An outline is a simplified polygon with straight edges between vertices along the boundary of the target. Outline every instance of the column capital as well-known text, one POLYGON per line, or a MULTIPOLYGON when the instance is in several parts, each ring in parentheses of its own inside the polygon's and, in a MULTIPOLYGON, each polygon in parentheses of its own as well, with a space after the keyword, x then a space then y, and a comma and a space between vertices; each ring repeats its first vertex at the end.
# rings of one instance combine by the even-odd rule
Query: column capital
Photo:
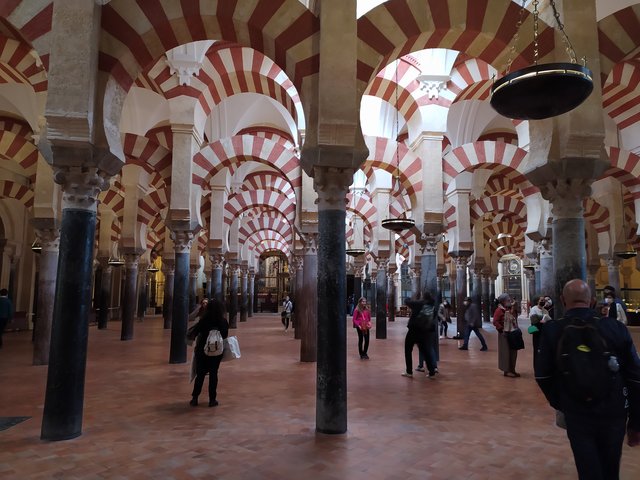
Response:
POLYGON ((317 254, 318 242, 319 234, 316 232, 312 232, 304 235, 303 240, 303 250, 305 255, 317 254))
POLYGON ((294 255, 293 260, 294 266, 296 271, 300 271, 303 270, 304 262, 303 256, 301 255, 294 255))
POLYGON ((538 243, 538 252, 541 258, 542 257, 548 257, 552 256, 552 244, 550 239, 544 239, 538 243))
POLYGON ((464 255, 458 254, 460 255, 454 256, 452 257, 454 264, 455 262, 456 270, 460 270, 465 269, 467 268, 468 262, 470 255, 464 255))
POLYGON ((36 237, 41 247, 43 252, 59 252, 60 234, 60 228, 35 228, 34 231, 36 237))
POLYGON ((323 167, 313 167, 314 188, 318 195, 318 202, 319 210, 346 210, 346 197, 348 188, 353 181, 353 176, 354 170, 349 168, 323 167))
POLYGON ((126 269, 137 268, 139 263, 140 258, 140 254, 138 253, 133 252, 129 252, 127 253, 123 253, 124 263, 125 261, 125 267, 126 269))
POLYGON ((591 189, 592 179, 576 178, 558 178, 540 186, 542 196, 550 202, 552 214, 555 219, 564 218, 578 218, 582 217, 584 212, 583 205, 583 200, 591 195, 591 189))
POLYGON ((171 238, 174 243, 175 253, 189 253, 194 239, 195 235, 193 231, 185 230, 175 230, 171 232, 171 238))
POLYGON ((165 276, 169 275, 173 275, 175 272, 175 263, 172 261, 166 261, 163 259, 162 267, 162 271, 165 276))
POLYGON ((419 242, 422 255, 437 255, 437 245, 441 237, 437 235, 428 235, 422 234, 420 238, 420 242, 419 242))
POLYGON ((211 253, 210 256, 210 260, 212 265, 212 269, 221 269, 223 266, 225 258, 223 254, 219 253, 211 253))
POLYGON ((248 271, 248 277, 250 280, 255 278, 256 273, 254 268, 252 267, 250 267, 248 271))
POLYGON ((606 258, 606 262, 608 269, 614 269, 619 268, 621 262, 620 259, 612 255, 606 258))
POLYGON ((95 167, 54 166, 54 181, 62 186, 63 194, 63 208, 69 208, 97 212, 97 198, 101 191, 108 189, 109 185, 108 174, 95 167))

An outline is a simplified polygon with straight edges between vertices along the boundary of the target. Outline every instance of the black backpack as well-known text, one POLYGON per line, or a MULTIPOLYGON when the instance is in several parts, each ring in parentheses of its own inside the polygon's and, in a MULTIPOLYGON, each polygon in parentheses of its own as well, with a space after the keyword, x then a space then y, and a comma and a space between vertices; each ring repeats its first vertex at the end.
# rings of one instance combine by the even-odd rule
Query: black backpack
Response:
POLYGON ((409 327, 414 328, 423 332, 435 330, 435 306, 426 304, 421 307, 421 309, 412 321, 410 321, 409 327))
POLYGON ((597 328, 599 319, 595 318, 587 321, 580 319, 570 319, 564 328, 558 343, 557 356, 557 366, 561 376, 562 389, 574 400, 583 403, 593 405, 608 397, 614 389, 616 384, 618 365, 617 360, 597 328))

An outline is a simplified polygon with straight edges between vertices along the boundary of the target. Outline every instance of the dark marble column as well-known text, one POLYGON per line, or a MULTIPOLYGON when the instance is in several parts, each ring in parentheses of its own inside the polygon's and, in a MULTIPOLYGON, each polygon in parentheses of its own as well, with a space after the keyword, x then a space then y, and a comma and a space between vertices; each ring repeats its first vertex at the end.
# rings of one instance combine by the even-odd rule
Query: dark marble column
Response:
MULTIPOLYGON (((63 202, 57 278, 51 335, 49 362, 41 434, 43 440, 67 440, 81 435, 83 410, 89 315, 91 305, 93 262, 93 250, 95 239, 97 200, 98 192, 108 187, 108 182, 98 169, 87 167, 73 170, 69 167, 57 167, 54 180, 63 185, 63 202)), ((87 154, 83 149, 55 147, 54 158, 87 154)))
POLYGON ((293 319, 294 329, 294 339, 302 339, 302 329, 300 320, 301 316, 298 311, 298 304, 303 295, 304 285, 304 260, 302 255, 296 255, 294 260, 295 273, 296 271, 295 280, 296 284, 295 287, 295 294, 293 299, 294 305, 293 319))
POLYGON ((367 288, 368 298, 368 302, 370 306, 372 318, 373 317, 377 316, 377 270, 373 269, 372 270, 369 275, 368 284, 366 279, 364 283, 367 283, 368 289, 367 288))
POLYGON ((620 259, 614 257, 610 257, 606 259, 608 278, 608 284, 614 288, 616 295, 621 296, 620 279, 620 259))
POLYGON ((143 322, 145 316, 148 303, 149 281, 148 266, 146 263, 139 266, 138 273, 139 280, 138 281, 138 287, 137 318, 138 322, 143 322))
POLYGON ((591 290, 592 296, 596 296, 596 276, 600 268, 600 265, 595 264, 593 265, 587 265, 587 282, 591 290))
POLYGON ((356 267, 356 270, 354 276, 354 297, 356 303, 362 296, 362 276, 361 267, 356 267))
POLYGON ((420 283, 421 291, 419 292, 420 296, 426 291, 430 293, 436 301, 439 295, 438 286, 437 259, 436 253, 437 243, 434 238, 429 237, 422 249, 420 275, 420 283))
POLYGON ((194 237, 193 231, 177 231, 172 232, 175 250, 175 266, 174 281, 173 310, 171 330, 170 356, 169 363, 173 364, 180 363, 186 363, 187 359, 187 346, 185 341, 188 321, 189 295, 189 261, 191 245, 194 237))
POLYGON ((555 279, 553 271, 553 256, 550 242, 543 240, 539 246, 539 259, 540 266, 539 270, 540 274, 540 290, 538 290, 539 294, 553 297, 555 290, 555 279))
POLYGON ((388 322, 395 322, 395 315, 396 303, 395 299, 396 295, 396 283, 395 279, 398 274, 394 271, 395 269, 395 265, 393 265, 393 270, 390 266, 387 276, 387 298, 388 322))
POLYGON ((317 299, 317 345, 316 430, 321 433, 334 434, 346 433, 347 428, 347 380, 346 357, 346 272, 345 245, 346 195, 353 178, 353 171, 336 168, 316 168, 314 170, 314 187, 318 195, 318 217, 319 221, 317 299))
POLYGON ((304 235, 303 256, 303 285, 296 303, 295 310, 298 317, 301 341, 300 346, 300 362, 317 362, 317 339, 318 267, 317 245, 318 237, 318 233, 308 233, 304 235))
POLYGON ((212 284, 211 279, 213 275, 212 269, 204 273, 206 281, 206 287, 204 293, 205 297, 210 299, 211 297, 212 299, 212 284))
POLYGON ((456 325, 456 336, 460 337, 463 333, 465 328, 464 314, 466 309, 463 302, 468 295, 467 290, 467 268, 468 256, 461 256, 454 257, 456 268, 456 305, 457 303, 456 316, 457 320, 456 325))
MULTIPOLYGON (((563 287, 570 280, 578 278, 586 281, 586 251, 584 231, 584 217, 575 218, 561 217, 555 214, 552 225, 553 237, 553 254, 555 281, 554 317, 559 319, 564 312, 564 308, 560 299, 563 287)), ((580 214, 582 214, 582 207, 580 203, 580 214)))
POLYGON ((174 279, 174 259, 163 259, 163 272, 165 276, 163 310, 163 329, 172 329, 173 305, 174 279))
POLYGON ((190 265, 189 276, 189 312, 192 312, 196 307, 198 303, 197 300, 197 285, 198 271, 199 265, 190 265))
POLYGON ((229 328, 237 328, 237 324, 238 320, 237 316, 239 308, 238 307, 238 275, 239 269, 237 265, 233 264, 229 265, 230 273, 229 271, 230 278, 229 297, 229 328))
POLYGON ((523 269, 527 279, 528 289, 529 301, 532 306, 535 304, 536 293, 535 286, 535 272, 534 268, 528 268, 523 269))
POLYGON ((497 275, 491 273, 489 281, 490 303, 491 320, 493 319, 494 307, 493 301, 496 297, 495 283, 497 279, 497 275))
POLYGON ((482 279, 482 304, 483 320, 486 322, 490 322, 492 318, 491 306, 490 281, 489 272, 483 274, 482 279))
POLYGON ((481 268, 475 267, 472 272, 473 282, 473 289, 470 296, 475 303, 480 307, 482 299, 482 281, 481 268))
POLYGON ((211 298, 215 298, 222 303, 224 303, 223 291, 223 268, 224 256, 217 254, 211 254, 212 270, 212 274, 210 282, 211 284, 211 298))
POLYGON ((246 267, 242 267, 240 270, 240 322, 247 322, 248 297, 247 299, 248 281, 248 273, 246 267))
POLYGON ((99 299, 98 329, 106 329, 108 325, 111 304, 112 286, 113 267, 108 264, 108 258, 106 257, 100 260, 102 267, 102 276, 100 284, 99 299))
POLYGON ((121 339, 124 341, 133 339, 134 333, 134 318, 136 310, 137 300, 138 268, 138 264, 140 256, 139 253, 124 252, 125 268, 124 276, 125 280, 124 289, 124 293, 122 301, 122 316, 121 339))
POLYGON ((386 269, 388 262, 388 260, 379 259, 377 267, 376 278, 376 339, 387 339, 387 317, 386 313, 387 289, 387 278, 386 269))
MULTIPOLYGON (((38 280, 37 319, 34 325, 34 336, 33 365, 47 365, 49 361, 51 338, 51 330, 53 318, 59 251, 59 231, 52 220, 49 229, 39 228, 34 229, 36 236, 42 248, 38 261, 39 265, 38 280)), ((39 219, 33 219, 34 227, 39 219)))
POLYGON ((453 258, 449 264, 449 274, 450 296, 451 296, 450 300, 452 311, 453 313, 457 312, 457 300, 456 283, 457 281, 456 276, 456 272, 455 261, 453 258))
POLYGON ((255 270, 251 267, 248 273, 248 317, 252 317, 254 312, 254 308, 255 284, 254 279, 255 281, 255 270))

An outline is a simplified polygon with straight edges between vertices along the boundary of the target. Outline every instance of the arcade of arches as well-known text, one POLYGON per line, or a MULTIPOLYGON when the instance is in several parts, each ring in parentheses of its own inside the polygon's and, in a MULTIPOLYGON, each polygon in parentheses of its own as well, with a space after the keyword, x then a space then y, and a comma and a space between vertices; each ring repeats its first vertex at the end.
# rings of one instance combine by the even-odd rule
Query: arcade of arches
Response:
MULTIPOLYGON (((564 0, 558 4, 573 45, 594 72, 594 91, 583 105, 560 117, 542 121, 515 121, 499 116, 488 103, 492 78, 532 62, 533 2, 526 1, 519 41, 512 43, 522 1, 394 0, 385 1, 327 0, 180 1, 168 0, 8 0, 0 3, 0 286, 8 288, 17 313, 13 328, 34 329, 33 364, 49 366, 41 437, 57 441, 82 433, 82 394, 90 319, 102 330, 117 321, 122 340, 135 340, 136 318, 161 313, 172 338, 166 354, 170 364, 188 361, 184 339, 189 311, 203 295, 226 299, 232 327, 261 311, 277 311, 285 293, 294 295, 301 362, 317 362, 316 430, 339 434, 347 431, 345 327, 348 295, 367 295, 374 308, 376 337, 383 340, 403 298, 424 288, 454 300, 472 294, 484 302, 487 319, 491 297, 507 290, 526 301, 539 292, 556 297, 564 280, 582 276, 596 291, 608 283, 618 288, 631 307, 640 307, 639 236, 640 216, 640 2, 619 0, 564 0), (416 220, 414 228, 396 234, 382 228, 382 220, 403 215, 416 220), (364 254, 347 257, 347 248, 364 254)), ((563 61, 566 51, 547 0, 540 0, 540 61, 563 61)))

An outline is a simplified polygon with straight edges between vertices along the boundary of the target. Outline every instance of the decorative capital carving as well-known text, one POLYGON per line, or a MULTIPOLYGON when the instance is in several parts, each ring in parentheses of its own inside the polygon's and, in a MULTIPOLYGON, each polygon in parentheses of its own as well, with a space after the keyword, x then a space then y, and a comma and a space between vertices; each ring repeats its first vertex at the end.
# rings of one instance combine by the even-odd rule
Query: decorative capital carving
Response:
POLYGON ((542 196, 550 202, 552 206, 552 214, 555 219, 566 218, 579 218, 583 216, 583 200, 591 195, 591 187, 592 179, 578 178, 564 178, 560 177, 544 184, 540 188, 542 196))
POLYGON ((314 173, 314 188, 318 194, 318 200, 319 210, 346 210, 347 194, 348 188, 353 181, 353 170, 333 167, 315 167, 313 171, 314 173))
POLYGON ((302 271, 303 269, 304 264, 304 260, 302 255, 295 255, 293 258, 293 263, 296 271, 302 271))
POLYGON ((539 242, 537 247, 540 257, 551 257, 552 255, 552 248, 551 241, 548 239, 544 239, 540 242, 539 242))
POLYGON ((92 167, 54 166, 54 178, 55 182, 61 185, 63 190, 63 208, 70 208, 97 212, 97 200, 99 193, 109 187, 109 183, 106 173, 101 171, 96 167, 92 167))
POLYGON ((176 253, 189 253, 195 236, 192 231, 176 230, 171 232, 171 237, 174 243, 174 248, 176 253))
POLYGON ((434 235, 428 235, 422 234, 420 238, 420 243, 421 253, 424 255, 437 255, 437 246, 438 242, 441 237, 434 235))
POLYGON ((317 254, 318 242, 319 233, 315 232, 313 233, 308 233, 304 235, 303 240, 303 249, 305 255, 310 255, 317 254))
POLYGON ((606 262, 608 270, 616 270, 619 268, 620 264, 620 259, 614 256, 609 256, 611 257, 606 258, 606 262))
POLYGON ((466 270, 468 263, 469 257, 467 256, 460 255, 458 256, 452 257, 456 267, 456 271, 462 270, 466 270))
POLYGON ((221 269, 223 268, 224 260, 224 255, 215 253, 217 254, 211 254, 210 256, 210 260, 212 265, 212 269, 221 269))
POLYGON ((50 229, 35 229, 34 232, 38 241, 42 248, 43 252, 59 252, 60 230, 57 228, 52 228, 50 229))
POLYGON ((139 264, 140 256, 138 253, 124 253, 123 255, 125 264, 125 268, 128 270, 130 269, 137 268, 139 264))

